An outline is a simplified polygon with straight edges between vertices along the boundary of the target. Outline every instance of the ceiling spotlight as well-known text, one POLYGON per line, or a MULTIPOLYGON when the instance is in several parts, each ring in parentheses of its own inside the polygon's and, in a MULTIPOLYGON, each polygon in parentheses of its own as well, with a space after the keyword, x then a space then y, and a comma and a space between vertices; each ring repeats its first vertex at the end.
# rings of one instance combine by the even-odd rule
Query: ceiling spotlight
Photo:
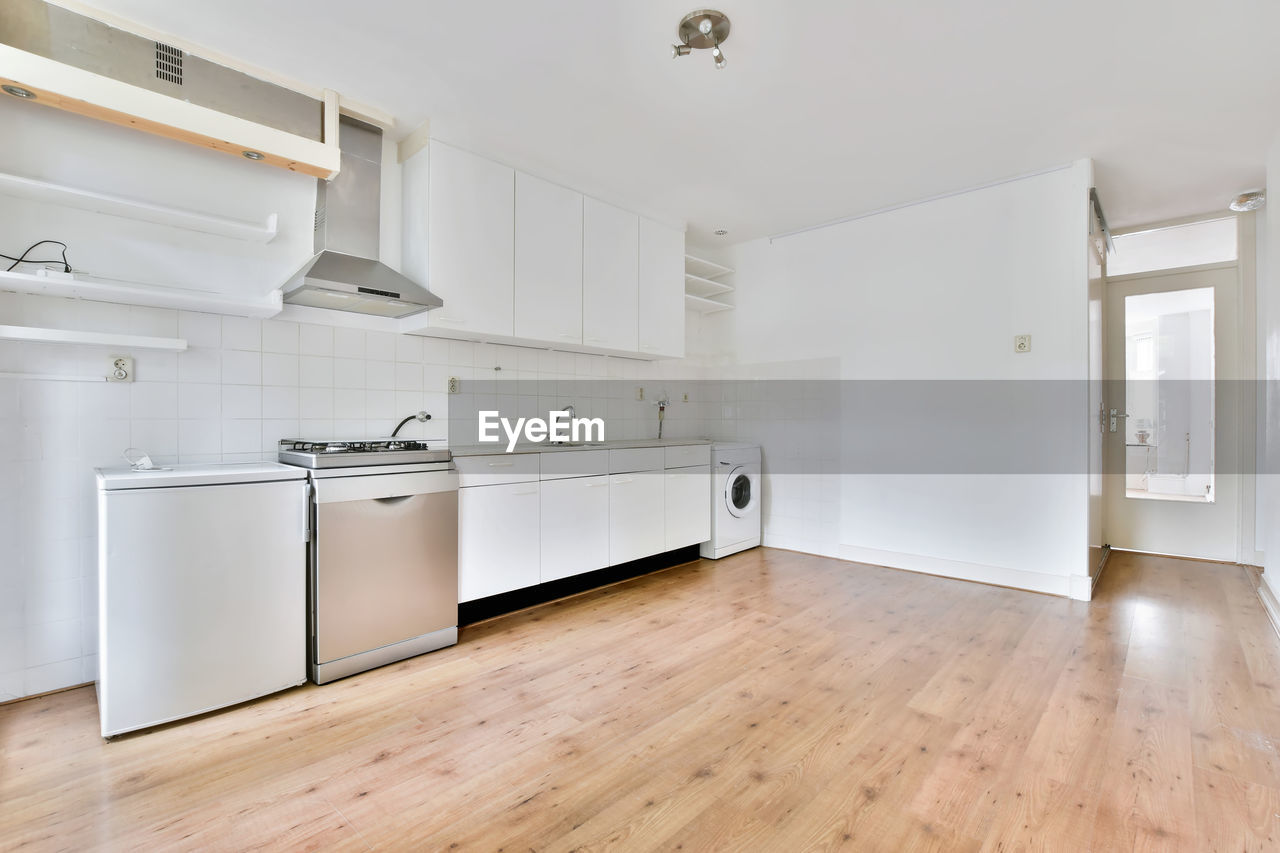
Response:
POLYGON ((678 29, 679 42, 671 47, 673 58, 689 55, 693 50, 711 49, 715 68, 725 68, 726 61, 720 46, 728 37, 730 30, 730 21, 724 13, 712 10, 699 10, 686 15, 680 22, 678 29))
POLYGON ((1229 205, 1230 210, 1237 212, 1244 212, 1256 210, 1262 208, 1266 202, 1265 190, 1260 189, 1243 193, 1234 198, 1229 205))
POLYGON ((242 156, 249 160, 260 161, 264 159, 265 155, 260 152, 249 150, 242 151, 242 156))
POLYGON ((727 236, 729 232, 727 229, 716 229, 713 233, 717 236, 727 236))
POLYGON ((0 87, 4 92, 13 96, 24 99, 37 99, 36 94, 29 90, 15 85, 6 84, 0 87))

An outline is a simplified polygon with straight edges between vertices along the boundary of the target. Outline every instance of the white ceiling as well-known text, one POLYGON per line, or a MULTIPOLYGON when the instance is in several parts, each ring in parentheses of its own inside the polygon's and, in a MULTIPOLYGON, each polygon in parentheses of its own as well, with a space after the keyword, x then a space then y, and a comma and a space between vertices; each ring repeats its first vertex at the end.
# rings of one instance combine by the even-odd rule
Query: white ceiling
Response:
POLYGON ((673 61, 668 54, 679 18, 696 7, 691 0, 490 0, 482 3, 439 0, 208 0, 91 0, 93 6, 384 109, 398 118, 402 135, 430 117, 433 135, 614 202, 689 225, 691 241, 713 244, 710 230, 727 227, 730 242, 773 234, 1093 157, 1103 205, 1114 228, 1220 209, 1239 191, 1263 184, 1265 147, 1280 129, 1280 54, 1270 44, 1280 27, 1280 4, 1269 0, 983 0, 967 3, 944 0, 723 0, 734 29, 725 46, 728 68, 716 72, 706 51, 673 61))

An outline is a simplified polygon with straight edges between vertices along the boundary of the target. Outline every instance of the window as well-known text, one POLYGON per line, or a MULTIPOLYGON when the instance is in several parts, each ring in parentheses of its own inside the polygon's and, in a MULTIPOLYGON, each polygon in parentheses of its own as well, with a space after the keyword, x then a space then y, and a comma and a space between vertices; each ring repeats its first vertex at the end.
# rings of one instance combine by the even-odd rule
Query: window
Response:
POLYGON ((1191 266, 1235 261, 1237 257, 1237 221, 1233 216, 1225 218, 1154 229, 1115 236, 1113 240, 1115 252, 1107 257, 1107 276, 1114 276, 1191 266))
POLYGON ((1127 296, 1125 300, 1126 428, 1126 495, 1133 498, 1213 502, 1214 441, 1214 288, 1198 288, 1127 296))

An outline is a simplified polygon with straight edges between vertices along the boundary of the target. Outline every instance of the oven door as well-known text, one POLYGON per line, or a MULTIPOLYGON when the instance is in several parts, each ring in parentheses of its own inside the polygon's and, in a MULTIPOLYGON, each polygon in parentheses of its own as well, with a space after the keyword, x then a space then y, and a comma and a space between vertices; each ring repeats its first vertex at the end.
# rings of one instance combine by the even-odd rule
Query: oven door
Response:
POLYGON ((457 625, 458 580, 457 565, 457 474, 452 471, 421 472, 318 479, 314 480, 315 522, 311 552, 312 634, 313 665, 317 665, 380 648, 457 625))

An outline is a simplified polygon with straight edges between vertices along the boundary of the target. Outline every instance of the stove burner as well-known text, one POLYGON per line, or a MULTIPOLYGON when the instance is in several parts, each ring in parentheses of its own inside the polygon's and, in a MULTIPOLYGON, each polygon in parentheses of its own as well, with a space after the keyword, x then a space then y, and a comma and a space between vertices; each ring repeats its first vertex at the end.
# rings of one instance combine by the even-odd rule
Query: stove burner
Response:
POLYGON ((279 450, 323 454, 401 452, 429 450, 428 443, 424 441, 407 439, 386 440, 336 441, 281 440, 279 450))

